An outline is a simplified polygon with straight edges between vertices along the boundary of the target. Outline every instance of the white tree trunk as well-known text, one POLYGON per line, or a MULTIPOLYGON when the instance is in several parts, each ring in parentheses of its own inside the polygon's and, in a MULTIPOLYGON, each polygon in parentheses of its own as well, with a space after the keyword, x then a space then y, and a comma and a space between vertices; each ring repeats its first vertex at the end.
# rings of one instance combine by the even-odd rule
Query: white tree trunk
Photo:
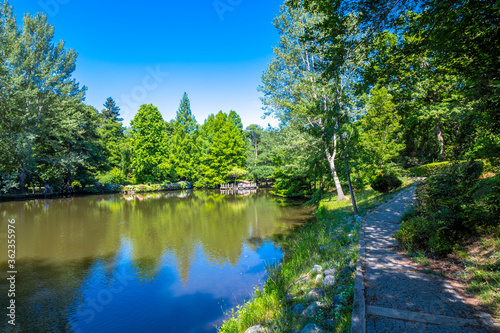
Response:
POLYGON ((325 142, 325 154, 327 158, 330 167, 332 178, 333 178, 337 193, 338 197, 338 200, 344 200, 345 196, 340 183, 337 173, 335 165, 335 158, 337 151, 337 141, 334 135, 334 147, 333 154, 330 153, 329 149, 327 144, 325 142))

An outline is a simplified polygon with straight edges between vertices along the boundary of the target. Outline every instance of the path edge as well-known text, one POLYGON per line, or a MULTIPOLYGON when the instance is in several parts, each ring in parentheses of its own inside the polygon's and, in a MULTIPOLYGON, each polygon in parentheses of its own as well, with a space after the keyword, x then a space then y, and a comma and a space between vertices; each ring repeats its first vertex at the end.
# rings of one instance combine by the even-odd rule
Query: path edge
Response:
POLYGON ((360 222, 358 257, 356 268, 354 291, 354 295, 351 325, 351 333, 366 333, 366 306, 365 297, 364 278, 365 256, 366 247, 365 246, 365 221, 367 214, 360 222))

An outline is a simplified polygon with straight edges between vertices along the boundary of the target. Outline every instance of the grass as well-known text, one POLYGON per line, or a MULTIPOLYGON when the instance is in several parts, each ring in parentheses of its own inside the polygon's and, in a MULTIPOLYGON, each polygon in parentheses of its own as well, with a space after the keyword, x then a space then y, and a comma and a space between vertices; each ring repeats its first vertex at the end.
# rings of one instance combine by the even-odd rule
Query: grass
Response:
POLYGON ((461 276, 465 282, 467 291, 477 297, 483 305, 489 309, 495 316, 498 322, 500 319, 500 225, 490 229, 476 241, 462 249, 459 255, 463 258, 464 266, 461 276))
MULTIPOLYGON (((252 326, 257 325, 273 328, 273 332, 288 332, 301 329, 310 323, 315 323, 332 332, 346 332, 350 331, 353 296, 355 267, 357 259, 359 236, 359 222, 354 219, 351 203, 347 200, 337 201, 334 193, 329 193, 321 201, 313 219, 285 235, 277 236, 276 240, 284 250, 284 258, 280 264, 268 268, 268 276, 262 291, 256 290, 253 299, 229 313, 228 318, 219 329, 219 332, 230 333, 240 333, 252 326), (322 279, 313 270, 314 265, 319 265, 326 269, 335 269, 335 285, 325 289, 325 295, 317 300, 324 304, 313 318, 292 314, 293 309, 301 303, 305 308, 312 302, 307 295, 311 290, 321 287, 322 279), (335 298, 336 302, 331 301, 335 298)), ((369 188, 356 191, 359 212, 362 216, 369 209, 393 196, 394 194, 382 195, 369 188)), ((410 181, 406 180, 404 184, 408 185, 410 181)))

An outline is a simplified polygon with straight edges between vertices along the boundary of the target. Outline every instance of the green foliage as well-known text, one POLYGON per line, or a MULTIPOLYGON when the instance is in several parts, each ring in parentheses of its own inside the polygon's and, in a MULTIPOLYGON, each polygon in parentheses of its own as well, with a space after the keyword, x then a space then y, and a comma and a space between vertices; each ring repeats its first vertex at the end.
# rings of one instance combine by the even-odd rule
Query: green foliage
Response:
POLYGON ((74 180, 71 184, 71 187, 75 189, 79 189, 83 187, 82 186, 80 182, 75 180, 75 182, 74 180))
POLYGON ((394 190, 398 188, 402 185, 402 181, 395 175, 391 173, 380 173, 371 178, 370 186, 375 190, 382 193, 387 193, 394 190))
POLYGON ((0 119, 0 169, 8 173, 8 179, 12 179, 11 175, 16 175, 17 188, 24 189, 26 184, 34 185, 49 181, 69 184, 74 177, 89 180, 95 168, 100 162, 99 153, 100 149, 96 135, 95 116, 88 106, 82 104, 85 92, 72 77, 76 62, 77 53, 73 49, 67 50, 63 41, 54 44, 54 28, 49 24, 45 15, 39 14, 35 16, 28 14, 23 17, 22 25, 19 29, 9 2, 4 2, 0 9, 0 85, 1 89, 0 108, 2 115, 0 119))
POLYGON ((172 180, 176 180, 177 178, 185 180, 196 181, 198 172, 198 166, 201 152, 197 143, 198 131, 198 125, 195 118, 191 113, 190 102, 185 92, 180 103, 173 125, 173 133, 169 140, 169 163, 172 167, 170 175, 172 180))
POLYGON ((248 173, 246 170, 235 166, 233 168, 229 170, 227 176, 232 179, 236 182, 236 180, 247 175, 248 173))
POLYGON ((210 115, 203 125, 201 131, 201 135, 199 142, 204 152, 199 170, 199 180, 195 185, 198 187, 213 187, 225 183, 228 176, 229 171, 234 168, 243 169, 246 161, 246 150, 247 146, 243 131, 238 124, 242 123, 234 110, 228 115, 221 111, 215 115, 210 115))
POLYGON ((417 187, 417 203, 416 216, 412 216, 401 224, 400 230, 396 235, 396 239, 409 248, 419 248, 441 255, 451 252, 454 244, 477 234, 484 227, 498 223, 498 205, 500 194, 500 184, 495 179, 478 181, 483 169, 483 162, 477 161, 451 164, 438 173, 433 174, 417 187))
POLYGON ((165 128, 165 124, 158 109, 151 104, 147 105, 143 103, 131 123, 132 132, 131 153, 131 160, 135 178, 139 182, 161 182, 166 179, 170 171, 170 166, 167 160, 167 138, 165 128))
POLYGON ((397 159, 405 144, 400 141, 399 132, 402 126, 400 122, 401 118, 396 111, 395 105, 392 97, 386 88, 378 85, 377 85, 370 90, 370 97, 366 104, 366 114, 360 119, 360 144, 365 156, 365 162, 362 167, 368 172, 387 172, 389 168, 389 163, 397 159))
POLYGON ((124 184, 126 181, 126 177, 124 173, 119 169, 115 167, 115 168, 104 174, 99 177, 98 181, 103 184, 111 183, 116 184, 124 184))
POLYGON ((451 164, 448 162, 438 162, 436 163, 432 163, 419 166, 408 169, 408 172, 411 176, 416 177, 428 177, 436 173, 441 171, 449 166, 451 164))

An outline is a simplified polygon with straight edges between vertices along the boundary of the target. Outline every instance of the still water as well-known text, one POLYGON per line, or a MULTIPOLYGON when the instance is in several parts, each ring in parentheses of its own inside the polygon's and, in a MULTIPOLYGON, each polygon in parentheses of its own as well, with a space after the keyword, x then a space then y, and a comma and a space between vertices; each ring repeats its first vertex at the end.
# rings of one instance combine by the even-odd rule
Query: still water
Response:
POLYGON ((0 277, 0 304, 1 310, 0 332, 216 332, 215 325, 221 325, 225 312, 248 299, 253 292, 253 286, 262 285, 266 274, 266 266, 281 259, 282 253, 270 237, 308 219, 307 210, 299 205, 284 205, 277 202, 265 189, 243 195, 224 195, 217 191, 181 191, 129 196, 110 195, 0 203, 0 277), (15 219, 16 254, 15 297, 8 297, 9 282, 5 277, 10 269, 7 260, 8 219, 15 219), (7 308, 11 299, 15 299, 15 326, 8 324, 7 308))

